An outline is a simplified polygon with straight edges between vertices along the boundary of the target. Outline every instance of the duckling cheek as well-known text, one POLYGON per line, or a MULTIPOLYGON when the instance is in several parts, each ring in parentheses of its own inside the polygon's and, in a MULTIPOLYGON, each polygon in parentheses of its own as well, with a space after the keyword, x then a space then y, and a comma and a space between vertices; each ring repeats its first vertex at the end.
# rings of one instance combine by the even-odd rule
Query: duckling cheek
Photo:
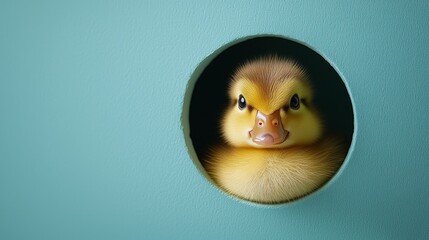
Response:
POLYGON ((224 139, 230 144, 234 146, 239 147, 248 146, 249 132, 252 129, 254 117, 249 114, 243 113, 238 114, 237 112, 231 111, 225 117, 222 122, 222 131, 224 139))
POLYGON ((283 128, 279 109, 271 114, 267 115, 259 111, 258 111, 257 115, 255 119, 255 123, 253 129, 249 132, 253 142, 259 145, 265 146, 269 146, 282 143, 286 140, 288 134, 283 128))

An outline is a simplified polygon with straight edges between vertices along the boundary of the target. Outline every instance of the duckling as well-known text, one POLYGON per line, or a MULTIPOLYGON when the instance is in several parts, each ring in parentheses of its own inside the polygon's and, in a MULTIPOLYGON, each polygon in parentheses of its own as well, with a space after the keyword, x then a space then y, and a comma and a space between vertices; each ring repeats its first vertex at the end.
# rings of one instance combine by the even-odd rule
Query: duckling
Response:
POLYGON ((232 78, 229 88, 230 103, 221 119, 221 134, 225 143, 213 148, 205 164, 206 171, 216 184, 225 191, 242 199, 254 202, 272 204, 290 201, 306 195, 316 190, 329 180, 335 173, 345 158, 346 152, 343 142, 340 138, 330 135, 324 128, 323 121, 313 102, 314 96, 309 77, 304 68, 293 60, 273 56, 257 59, 249 62, 238 68, 232 78))

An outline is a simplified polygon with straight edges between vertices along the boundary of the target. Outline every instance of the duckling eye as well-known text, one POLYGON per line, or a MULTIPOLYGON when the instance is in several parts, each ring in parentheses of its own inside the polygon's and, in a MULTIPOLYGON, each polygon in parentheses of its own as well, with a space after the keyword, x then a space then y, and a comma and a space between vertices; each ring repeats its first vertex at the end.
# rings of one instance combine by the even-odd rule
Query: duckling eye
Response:
POLYGON ((241 95, 239 96, 238 105, 239 109, 242 110, 245 108, 246 108, 246 101, 243 95, 241 95))
POLYGON ((294 109, 295 110, 299 109, 300 105, 300 100, 297 94, 293 95, 290 101, 290 108, 294 109))

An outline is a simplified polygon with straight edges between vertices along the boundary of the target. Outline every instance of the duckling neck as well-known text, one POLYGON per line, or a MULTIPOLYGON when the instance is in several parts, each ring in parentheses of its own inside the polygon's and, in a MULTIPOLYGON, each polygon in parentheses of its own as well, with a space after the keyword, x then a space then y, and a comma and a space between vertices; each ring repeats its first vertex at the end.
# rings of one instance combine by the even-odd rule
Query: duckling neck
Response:
POLYGON ((224 147, 217 149, 208 163, 206 168, 211 176, 219 186, 228 192, 241 198, 262 203, 272 203, 288 201, 310 193, 315 190, 329 180, 339 167, 345 156, 345 151, 341 144, 332 139, 308 146, 297 147, 281 149, 265 149, 224 147))

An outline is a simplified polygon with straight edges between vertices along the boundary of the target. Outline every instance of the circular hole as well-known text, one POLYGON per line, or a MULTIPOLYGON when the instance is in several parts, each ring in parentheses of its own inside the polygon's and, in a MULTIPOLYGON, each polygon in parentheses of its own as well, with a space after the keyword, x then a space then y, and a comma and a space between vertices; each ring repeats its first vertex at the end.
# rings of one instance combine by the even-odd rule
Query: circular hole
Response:
POLYGON ((354 119, 352 102, 344 82, 337 71, 319 54, 308 46, 294 40, 279 36, 251 36, 228 44, 216 51, 202 62, 193 73, 187 91, 182 119, 189 149, 194 161, 207 179, 227 194, 242 200, 263 204, 276 204, 294 201, 310 194, 324 186, 338 171, 343 163, 350 148, 354 131, 354 119), (273 124, 264 125, 265 120, 273 124), (248 106, 244 108, 244 99, 248 106))

